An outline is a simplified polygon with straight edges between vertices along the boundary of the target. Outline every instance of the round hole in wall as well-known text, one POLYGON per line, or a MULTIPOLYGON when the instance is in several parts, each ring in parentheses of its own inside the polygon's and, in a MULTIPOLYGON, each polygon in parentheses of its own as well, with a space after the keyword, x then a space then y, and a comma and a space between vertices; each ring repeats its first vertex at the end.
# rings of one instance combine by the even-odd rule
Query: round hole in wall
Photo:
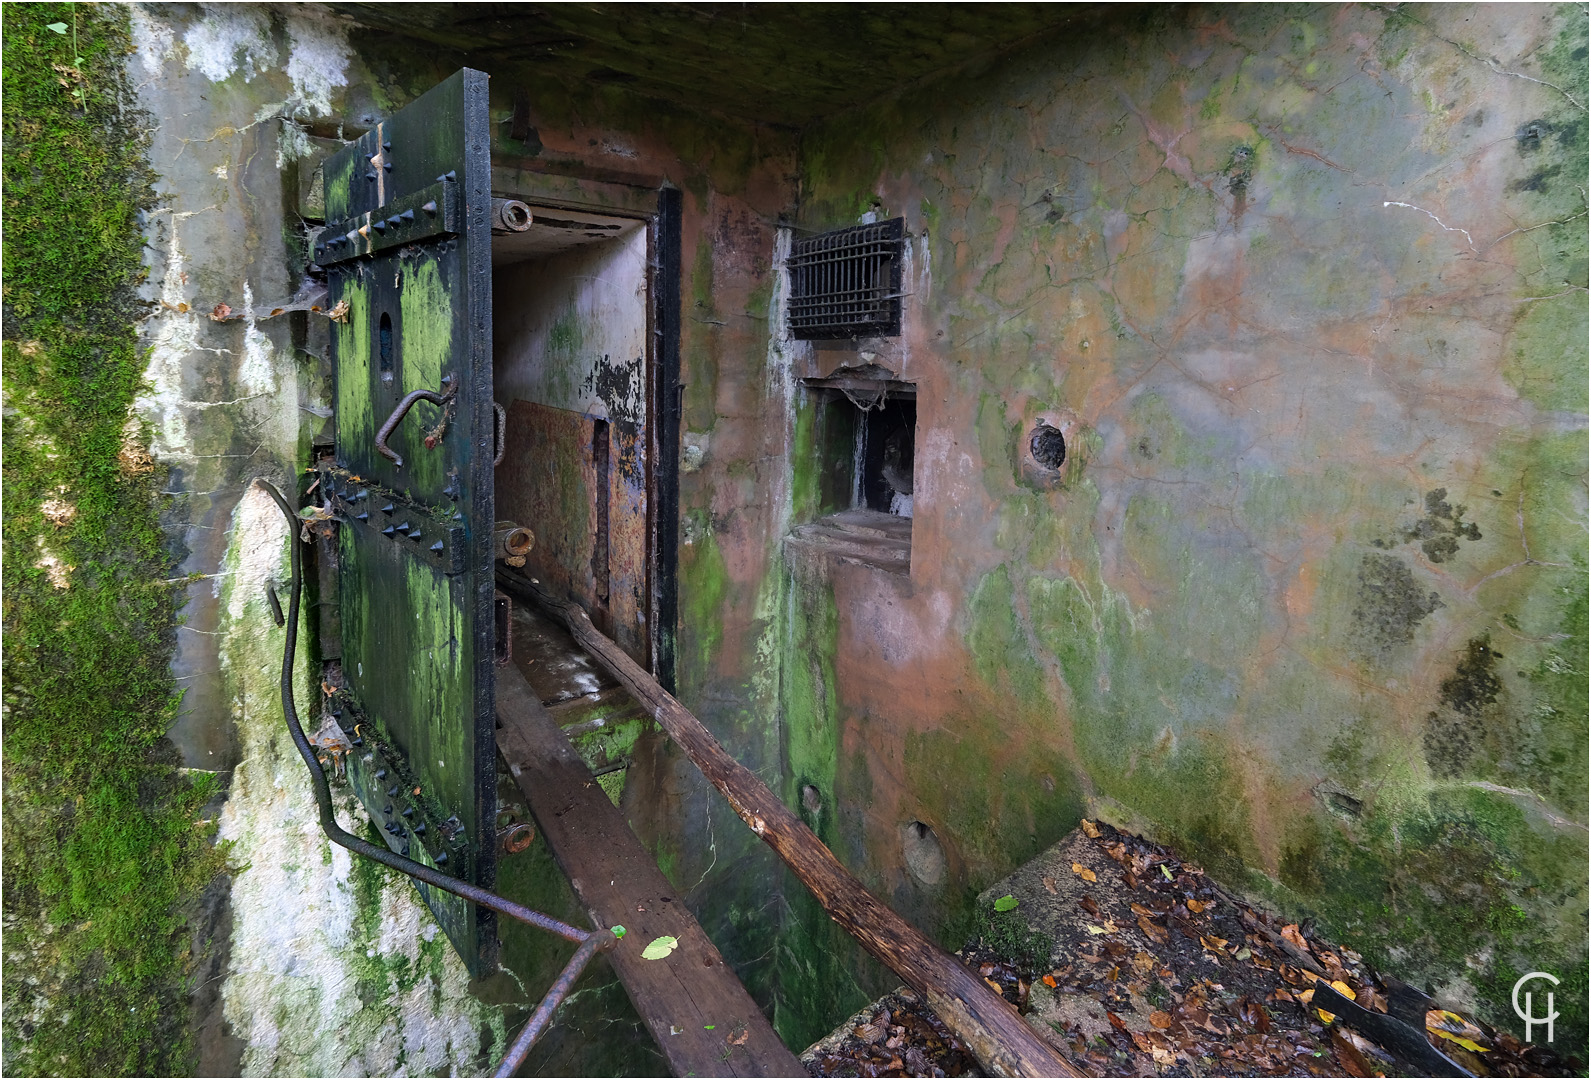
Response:
POLYGON ((908 871, 916 880, 925 885, 937 885, 943 881, 946 873, 946 857, 942 846, 932 828, 923 822, 914 820, 902 827, 903 858, 908 871))
POLYGON ((1046 469, 1058 470, 1065 461, 1066 453, 1065 440, 1061 430, 1041 420, 1035 427, 1030 435, 1029 446, 1033 458, 1037 464, 1046 469))
POLYGON ((816 816, 822 811, 822 797, 815 785, 807 784, 801 787, 801 800, 803 808, 811 815, 816 816))

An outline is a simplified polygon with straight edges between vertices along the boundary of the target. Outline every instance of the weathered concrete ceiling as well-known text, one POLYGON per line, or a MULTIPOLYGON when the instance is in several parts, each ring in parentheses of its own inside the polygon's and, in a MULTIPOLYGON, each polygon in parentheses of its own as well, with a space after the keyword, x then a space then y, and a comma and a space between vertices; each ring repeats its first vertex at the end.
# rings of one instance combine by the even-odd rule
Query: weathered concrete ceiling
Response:
POLYGON ((641 4, 381 3, 331 3, 361 24, 458 50, 470 62, 494 73, 530 65, 542 76, 628 86, 640 94, 742 118, 796 127, 1008 49, 1063 26, 1093 19, 1107 5, 1015 3, 922 5, 874 3, 752 4, 670 3, 641 4))

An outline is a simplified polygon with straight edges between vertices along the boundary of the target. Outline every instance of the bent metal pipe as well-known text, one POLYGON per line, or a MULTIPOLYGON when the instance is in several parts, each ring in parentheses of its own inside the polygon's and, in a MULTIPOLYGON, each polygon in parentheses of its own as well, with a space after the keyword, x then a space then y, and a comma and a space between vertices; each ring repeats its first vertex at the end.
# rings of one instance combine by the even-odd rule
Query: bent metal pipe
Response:
POLYGON ((513 1076, 548 1025, 554 1012, 571 990, 581 971, 597 953, 612 949, 618 940, 609 929, 583 930, 366 841, 343 830, 336 822, 325 773, 301 726, 292 690, 296 639, 302 589, 301 558, 298 536, 299 520, 277 488, 263 479, 255 480, 274 500, 289 522, 291 577, 281 677, 282 705, 289 732, 310 773, 322 831, 330 841, 436 888, 459 896, 498 913, 577 943, 580 947, 536 1009, 497 1070, 496 1076, 513 1076))

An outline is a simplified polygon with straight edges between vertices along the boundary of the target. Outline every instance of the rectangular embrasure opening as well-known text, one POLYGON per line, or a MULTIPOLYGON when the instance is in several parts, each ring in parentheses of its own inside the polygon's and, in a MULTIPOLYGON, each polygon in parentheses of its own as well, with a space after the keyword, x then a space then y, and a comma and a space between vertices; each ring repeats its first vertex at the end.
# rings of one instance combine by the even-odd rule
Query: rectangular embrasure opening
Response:
POLYGON ((814 520, 797 528, 791 537, 799 544, 811 544, 897 572, 909 569, 911 521, 914 512, 916 404, 915 385, 891 379, 868 379, 849 376, 804 380, 806 407, 813 411, 812 467, 816 478, 814 520))

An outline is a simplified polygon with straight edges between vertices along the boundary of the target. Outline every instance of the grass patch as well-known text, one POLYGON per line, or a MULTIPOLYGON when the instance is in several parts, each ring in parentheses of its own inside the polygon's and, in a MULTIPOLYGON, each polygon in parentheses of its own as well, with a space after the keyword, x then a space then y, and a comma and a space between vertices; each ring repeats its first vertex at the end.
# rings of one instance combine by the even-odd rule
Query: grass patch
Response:
POLYGON ((144 275, 139 209, 151 199, 150 175, 122 67, 130 48, 126 10, 114 5, 10 4, 3 8, 4 345, 0 371, 5 394, 3 578, 4 670, 4 1071, 9 1074, 104 1075, 179 1073, 192 1069, 183 912, 224 863, 195 814, 215 791, 213 777, 185 775, 165 734, 180 702, 169 669, 181 592, 158 520, 163 479, 128 413, 144 371, 135 321, 145 308, 134 291, 144 275))

